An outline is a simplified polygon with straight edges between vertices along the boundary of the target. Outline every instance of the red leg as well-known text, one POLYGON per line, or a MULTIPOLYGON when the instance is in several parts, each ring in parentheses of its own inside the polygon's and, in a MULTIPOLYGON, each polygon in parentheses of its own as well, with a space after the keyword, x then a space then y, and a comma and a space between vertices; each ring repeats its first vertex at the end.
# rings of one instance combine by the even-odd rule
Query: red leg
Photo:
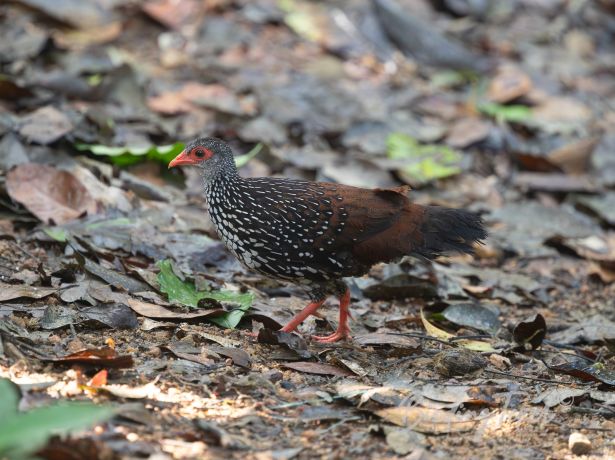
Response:
POLYGON ((350 316, 349 308, 350 300, 350 293, 347 288, 345 292, 340 298, 340 303, 339 307, 340 311, 339 316, 339 324, 337 330, 332 334, 328 336, 312 336, 313 340, 323 343, 331 343, 350 337, 350 330, 347 323, 350 316))
POLYGON ((296 315, 280 330, 284 332, 291 332, 295 330, 299 324, 300 324, 309 316, 315 313, 322 305, 326 299, 316 302, 312 302, 300 312, 296 315))

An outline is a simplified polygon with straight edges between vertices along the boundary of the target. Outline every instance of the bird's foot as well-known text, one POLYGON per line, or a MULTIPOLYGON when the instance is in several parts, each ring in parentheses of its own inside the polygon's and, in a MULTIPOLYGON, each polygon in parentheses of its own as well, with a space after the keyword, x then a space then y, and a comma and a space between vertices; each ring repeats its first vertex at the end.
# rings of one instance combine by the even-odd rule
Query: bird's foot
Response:
POLYGON ((322 343, 332 343, 350 338, 350 333, 349 329, 338 329, 333 334, 326 336, 311 336, 311 340, 322 343))

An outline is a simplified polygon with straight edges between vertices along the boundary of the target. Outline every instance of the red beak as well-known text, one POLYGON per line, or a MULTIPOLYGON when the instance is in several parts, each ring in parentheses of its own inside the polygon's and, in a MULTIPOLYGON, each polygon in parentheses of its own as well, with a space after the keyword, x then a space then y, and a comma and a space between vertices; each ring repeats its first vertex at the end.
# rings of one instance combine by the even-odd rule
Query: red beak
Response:
POLYGON ((188 156, 188 153, 184 150, 171 161, 168 166, 169 169, 176 166, 183 165, 193 165, 197 163, 198 162, 188 156))

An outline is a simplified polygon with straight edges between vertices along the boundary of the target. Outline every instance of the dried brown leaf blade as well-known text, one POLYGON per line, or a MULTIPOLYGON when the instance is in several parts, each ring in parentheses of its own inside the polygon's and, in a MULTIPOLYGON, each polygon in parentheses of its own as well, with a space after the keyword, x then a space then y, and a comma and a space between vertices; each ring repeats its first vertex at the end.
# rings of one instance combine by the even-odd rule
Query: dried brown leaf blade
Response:
POLYGON ((478 422, 474 420, 469 420, 453 413, 446 411, 425 408, 400 406, 382 409, 375 412, 376 415, 395 425, 406 427, 419 432, 427 434, 439 434, 460 433, 469 431, 475 428, 478 422))
POLYGON ((56 288, 37 287, 25 285, 12 285, 4 283, 0 283, 0 302, 3 302, 19 298, 28 298, 39 299, 47 297, 57 292, 56 288))
POLYGON ((134 365, 132 356, 126 355, 118 355, 114 349, 109 347, 102 347, 83 350, 60 357, 44 358, 41 360, 58 363, 71 364, 71 363, 104 368, 130 368, 134 365))
POLYGON ((86 189, 75 176, 68 172, 59 170, 51 166, 29 163, 20 165, 8 172, 6 182, 7 192, 13 200, 20 203, 40 220, 46 223, 51 222, 62 224, 76 219, 86 212, 96 213, 96 203, 86 189))

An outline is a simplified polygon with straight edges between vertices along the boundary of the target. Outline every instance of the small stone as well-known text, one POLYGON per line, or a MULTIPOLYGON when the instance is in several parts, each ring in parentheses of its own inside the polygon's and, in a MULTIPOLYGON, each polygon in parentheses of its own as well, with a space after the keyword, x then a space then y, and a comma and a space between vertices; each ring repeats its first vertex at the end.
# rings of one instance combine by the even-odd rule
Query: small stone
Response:
POLYGON ((477 371, 486 367, 488 360, 477 352, 470 351, 466 349, 459 348, 447 350, 439 353, 435 356, 433 361, 435 370, 442 375, 448 377, 459 375, 466 375, 477 371))
POLYGON ((266 372, 265 372, 263 376, 268 380, 274 383, 282 380, 283 379, 283 375, 280 371, 276 370, 270 370, 266 372))
POLYGON ((145 354, 150 357, 156 358, 161 356, 162 352, 160 348, 156 346, 154 346, 146 350, 145 354))
POLYGON ((512 365, 511 360, 506 357, 504 357, 500 355, 493 354, 489 356, 489 362, 497 368, 501 370, 509 369, 512 365))
POLYGON ((86 346, 83 341, 82 341, 78 338, 76 338, 72 340, 67 344, 66 349, 68 353, 74 353, 78 351, 80 351, 86 348, 86 346))
POLYGON ((591 449, 591 442, 587 436, 579 432, 574 432, 570 435, 568 443, 569 448, 573 454, 578 455, 583 455, 588 453, 591 449))
POLYGON ((396 453, 400 455, 406 455, 426 444, 425 436, 420 433, 415 432, 405 428, 400 429, 387 427, 385 429, 386 441, 389 447, 396 453))

